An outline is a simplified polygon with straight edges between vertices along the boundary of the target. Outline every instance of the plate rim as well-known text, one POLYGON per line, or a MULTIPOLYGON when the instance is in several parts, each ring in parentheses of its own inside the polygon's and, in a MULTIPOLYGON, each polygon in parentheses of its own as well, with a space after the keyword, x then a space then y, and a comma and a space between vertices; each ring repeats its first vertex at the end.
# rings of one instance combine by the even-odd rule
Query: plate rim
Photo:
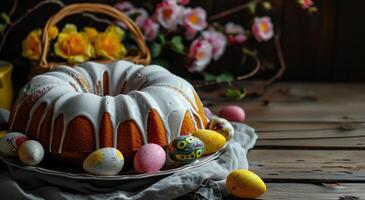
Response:
POLYGON ((24 170, 34 172, 40 174, 60 177, 67 178, 74 180, 93 180, 114 181, 135 180, 147 178, 164 176, 173 174, 173 173, 185 171, 191 169, 197 168, 205 165, 209 163, 219 157, 224 151, 228 145, 228 141, 221 149, 214 153, 206 156, 197 160, 192 163, 188 164, 175 168, 156 172, 152 173, 138 174, 125 174, 108 176, 104 176, 94 175, 86 173, 75 173, 64 171, 60 171, 53 169, 48 169, 44 167, 38 166, 30 166, 22 164, 19 160, 0 154, 0 158, 5 164, 24 170))

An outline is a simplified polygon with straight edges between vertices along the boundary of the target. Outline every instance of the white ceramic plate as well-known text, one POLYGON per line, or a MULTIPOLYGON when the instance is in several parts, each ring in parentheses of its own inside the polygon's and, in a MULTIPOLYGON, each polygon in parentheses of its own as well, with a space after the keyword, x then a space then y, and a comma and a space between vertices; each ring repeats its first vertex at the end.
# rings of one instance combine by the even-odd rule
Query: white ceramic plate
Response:
POLYGON ((203 157, 192 163, 175 168, 156 172, 154 173, 141 174, 137 174, 133 171, 125 172, 119 175, 111 176, 97 176, 93 175, 80 171, 76 171, 70 167, 66 168, 67 167, 61 167, 58 165, 45 164, 38 166, 27 166, 22 163, 17 159, 0 155, 0 159, 8 165, 21 169, 47 175, 63 177, 71 179, 80 180, 104 180, 108 181, 129 180, 134 180, 147 178, 168 175, 174 173, 193 169, 204 165, 219 157, 223 152, 227 144, 222 148, 222 149, 213 154, 203 157))

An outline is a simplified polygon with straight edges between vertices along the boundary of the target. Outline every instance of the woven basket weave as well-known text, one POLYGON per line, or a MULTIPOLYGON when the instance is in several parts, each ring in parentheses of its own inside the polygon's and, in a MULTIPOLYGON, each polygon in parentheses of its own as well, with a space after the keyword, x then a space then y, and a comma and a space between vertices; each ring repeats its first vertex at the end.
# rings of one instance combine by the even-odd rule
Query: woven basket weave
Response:
MULTIPOLYGON (((48 30, 55 25, 64 18, 68 16, 85 12, 101 13, 102 14, 108 15, 124 23, 131 33, 133 38, 139 47, 139 51, 137 55, 131 56, 127 56, 121 59, 130 61, 139 64, 148 65, 151 61, 151 57, 150 52, 145 42, 144 36, 138 26, 128 17, 120 11, 111 6, 103 4, 89 3, 81 3, 77 4, 72 4, 65 7, 60 10, 49 19, 43 29, 42 41, 41 42, 42 50, 41 57, 39 65, 35 67, 32 74, 37 74, 51 70, 55 66, 56 66, 62 63, 48 62, 47 60, 47 56, 49 49, 49 41, 48 30)), ((102 62, 104 63, 112 61, 110 60, 96 61, 98 62, 102 62)))

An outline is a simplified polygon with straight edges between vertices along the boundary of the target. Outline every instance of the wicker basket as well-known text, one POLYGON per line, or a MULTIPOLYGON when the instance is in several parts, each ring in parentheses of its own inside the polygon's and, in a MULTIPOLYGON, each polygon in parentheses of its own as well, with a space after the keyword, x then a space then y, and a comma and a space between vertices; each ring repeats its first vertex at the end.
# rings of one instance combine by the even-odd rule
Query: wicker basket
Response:
MULTIPOLYGON (((150 52, 145 42, 144 36, 139 28, 130 18, 125 15, 120 11, 111 6, 103 4, 89 3, 81 3, 77 4, 72 4, 65 7, 60 10, 49 19, 43 29, 42 42, 41 41, 42 50, 40 62, 38 66, 33 69, 32 75, 42 73, 51 70, 53 67, 63 63, 47 62, 47 56, 49 49, 49 40, 48 31, 51 27, 55 25, 64 18, 68 16, 85 12, 90 12, 99 13, 103 14, 108 15, 124 23, 132 33, 132 36, 139 48, 137 55, 124 57, 123 59, 139 64, 148 65, 151 61, 150 52)), ((98 60, 95 62, 99 62, 106 63, 112 60, 98 60)))

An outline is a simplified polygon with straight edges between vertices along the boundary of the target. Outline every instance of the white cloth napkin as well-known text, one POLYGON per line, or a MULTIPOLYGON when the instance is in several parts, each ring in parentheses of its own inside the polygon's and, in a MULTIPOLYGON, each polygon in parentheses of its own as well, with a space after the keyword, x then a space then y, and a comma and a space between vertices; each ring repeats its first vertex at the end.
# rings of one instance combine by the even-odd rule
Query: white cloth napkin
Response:
POLYGON ((73 199, 81 200, 88 199, 98 200, 127 199, 144 199, 149 200, 156 199, 160 200, 169 199, 173 199, 181 197, 195 199, 222 199, 228 195, 225 186, 225 178, 231 170, 241 168, 248 169, 247 151, 253 147, 257 138, 254 129, 243 124, 233 123, 235 130, 235 136, 230 141, 222 155, 218 158, 203 166, 187 171, 178 172, 168 176, 162 177, 154 177, 141 180, 129 181, 81 181, 48 175, 40 174, 8 166, 8 171, 5 171, 0 168, 0 196, 9 199, 45 199, 50 200, 73 199))

